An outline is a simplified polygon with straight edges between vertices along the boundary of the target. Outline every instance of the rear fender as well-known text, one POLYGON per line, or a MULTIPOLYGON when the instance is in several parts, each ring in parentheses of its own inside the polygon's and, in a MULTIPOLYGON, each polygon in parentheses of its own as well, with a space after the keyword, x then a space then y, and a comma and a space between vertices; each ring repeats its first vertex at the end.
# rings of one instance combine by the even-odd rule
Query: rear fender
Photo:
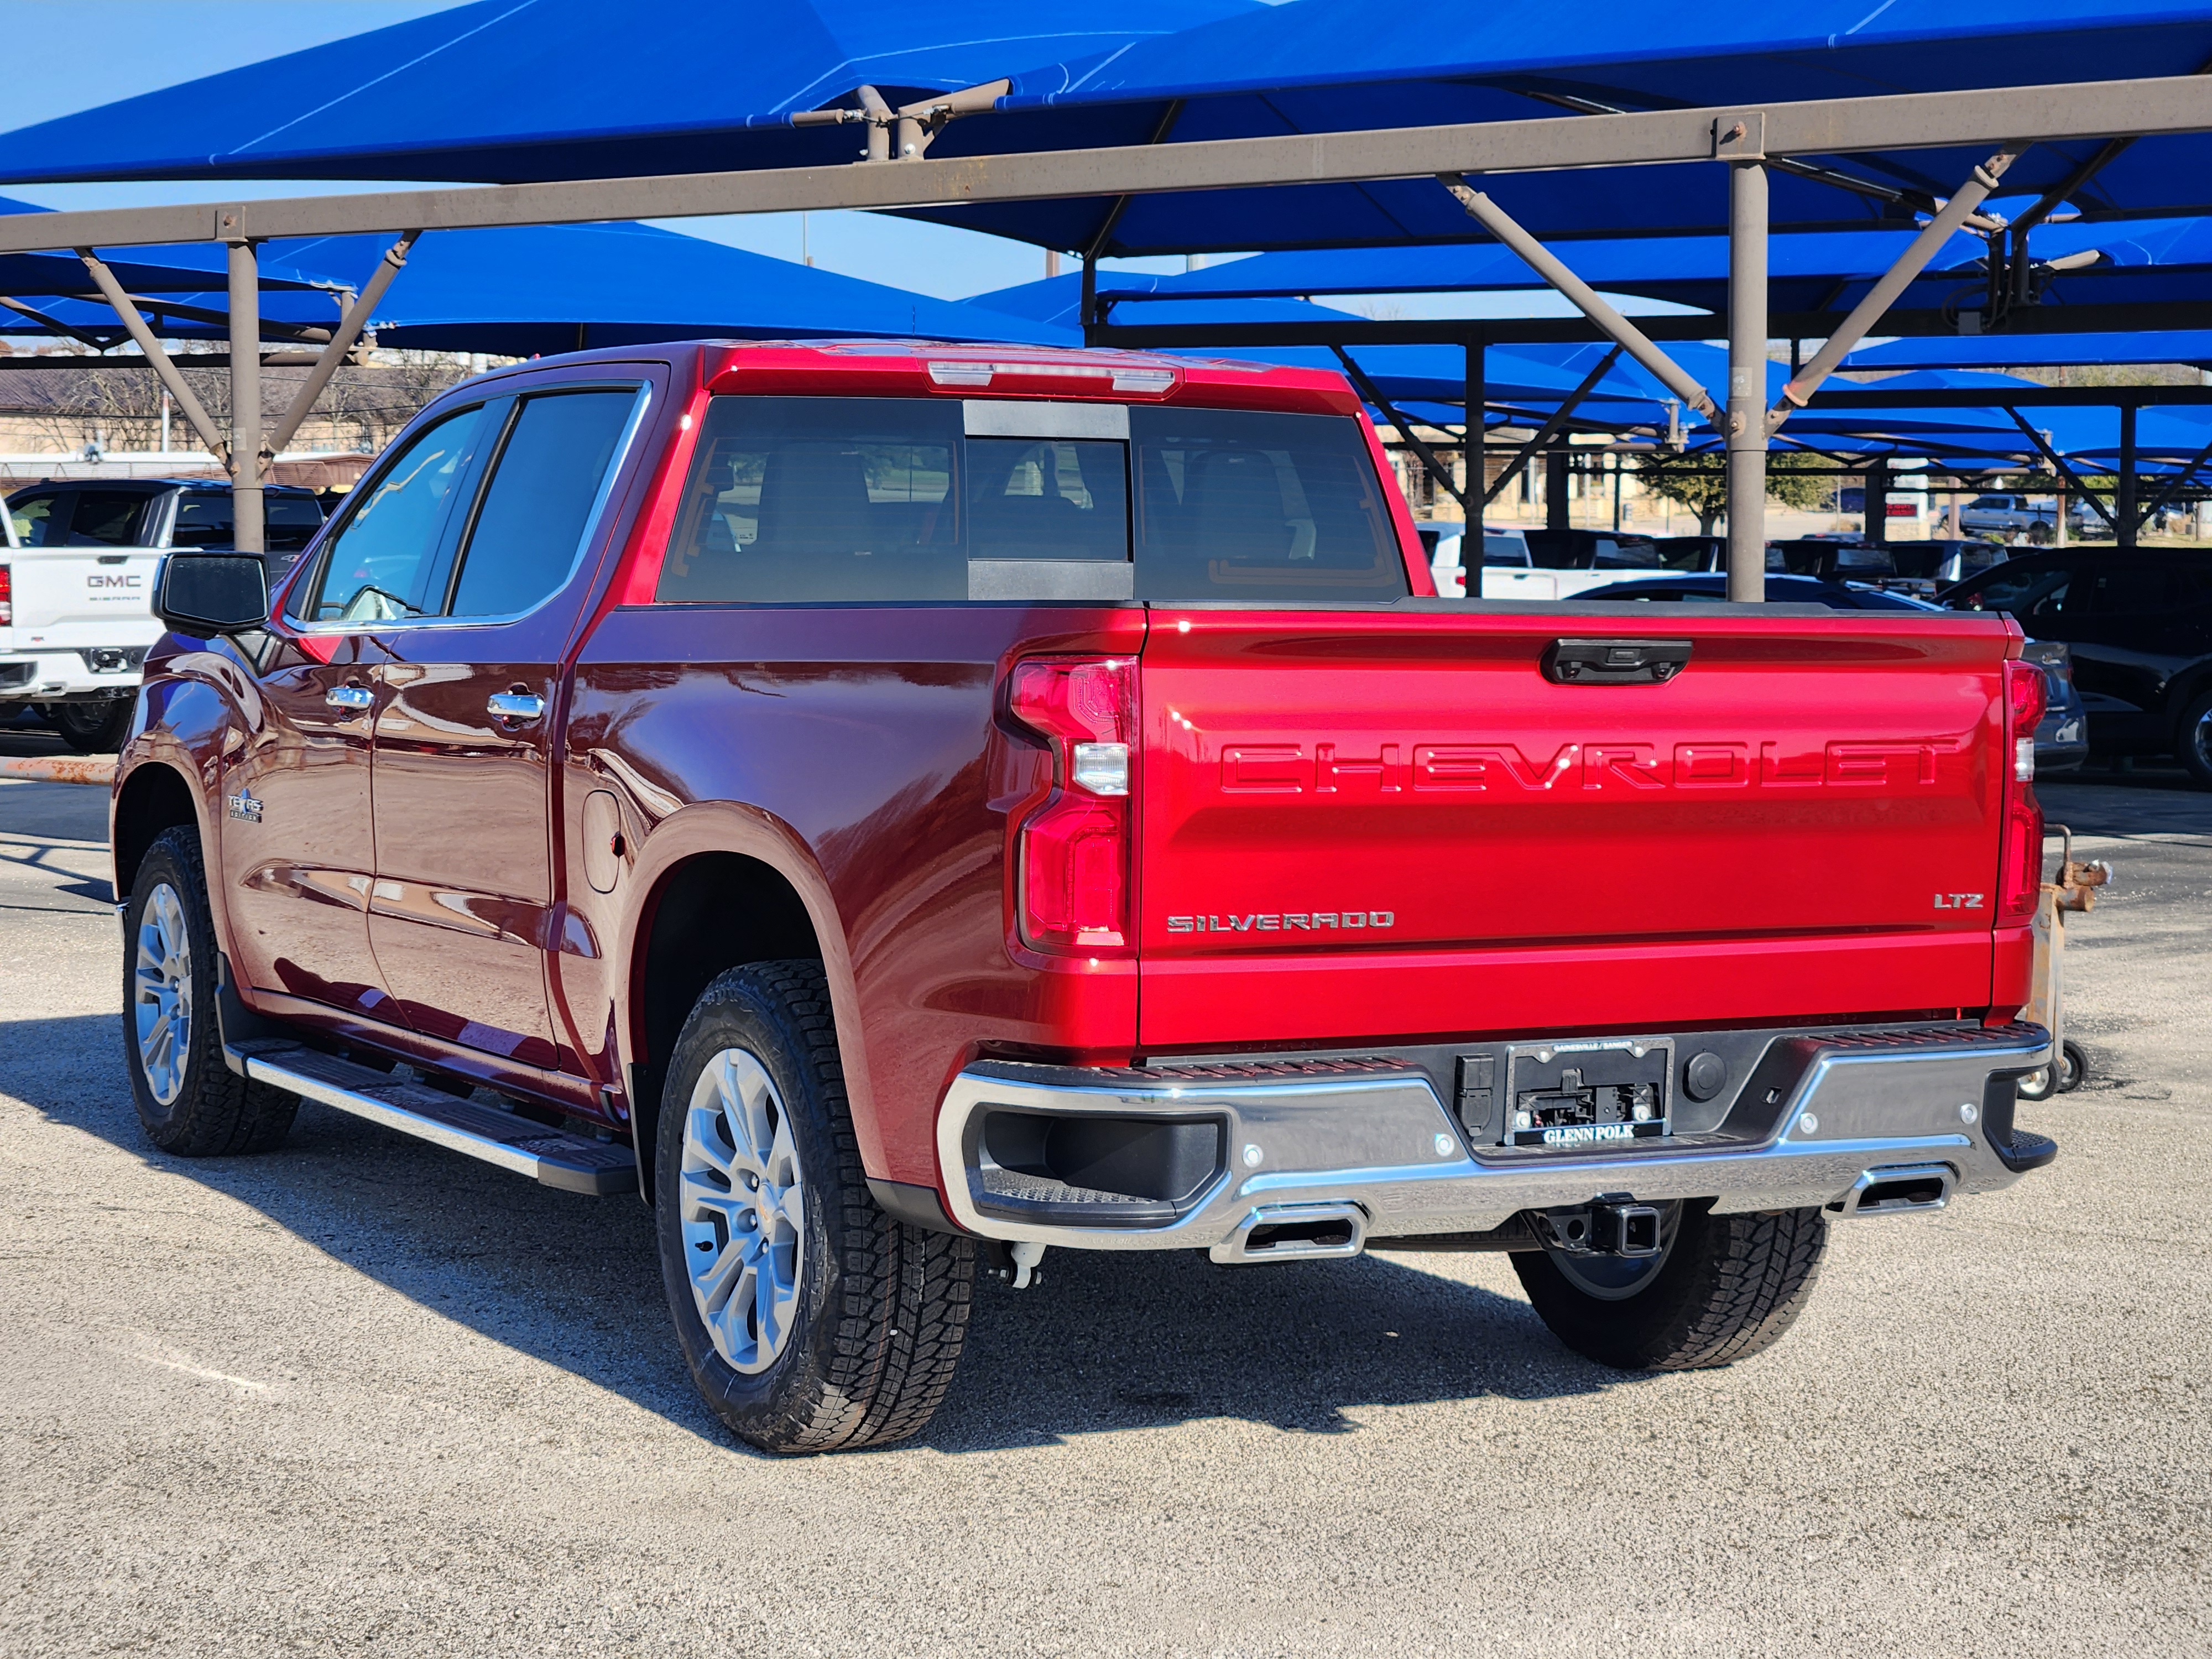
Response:
MULTIPOLYGON (((860 1002, 842 921, 813 854, 791 826, 768 812, 728 802, 706 802, 684 806, 653 824, 637 848, 636 861, 626 880, 628 896, 619 925, 623 954, 616 1023, 625 1078, 649 1057, 643 1052, 645 945, 650 937, 659 896, 676 867, 702 855, 734 854, 755 860, 781 876, 799 896, 817 941, 830 991, 847 1094, 864 1166, 879 1177, 887 1168, 860 1030, 860 1002)), ((643 1103, 632 1101, 634 1118, 643 1103)), ((652 1155, 641 1146, 641 1159, 652 1155)))

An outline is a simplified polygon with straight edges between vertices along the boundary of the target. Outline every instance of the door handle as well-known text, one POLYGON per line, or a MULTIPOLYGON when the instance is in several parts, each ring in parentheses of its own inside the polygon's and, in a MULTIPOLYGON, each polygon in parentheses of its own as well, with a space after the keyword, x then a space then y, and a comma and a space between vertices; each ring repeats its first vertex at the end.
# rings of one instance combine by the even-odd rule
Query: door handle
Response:
POLYGON ((372 707, 374 700, 374 691, 365 687, 349 685, 331 687, 326 692, 325 700, 327 706, 355 711, 365 711, 372 707))
POLYGON ((525 693, 494 693, 487 700, 487 708, 489 713, 503 720, 523 723, 536 721, 543 716, 545 706, 544 698, 536 695, 525 693))

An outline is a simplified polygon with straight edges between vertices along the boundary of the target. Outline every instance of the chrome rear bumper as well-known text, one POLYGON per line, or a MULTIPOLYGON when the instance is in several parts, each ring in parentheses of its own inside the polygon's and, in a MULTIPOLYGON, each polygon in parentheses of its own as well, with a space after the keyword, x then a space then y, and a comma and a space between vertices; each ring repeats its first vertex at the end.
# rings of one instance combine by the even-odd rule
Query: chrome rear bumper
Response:
POLYGON ((1207 1249, 1229 1260, 1259 1212, 1297 1206, 1358 1206, 1360 1237, 1493 1232, 1522 1212, 1586 1204, 1603 1195, 1647 1202, 1710 1198, 1722 1212, 1831 1206, 1840 1214, 1874 1213, 1852 1201, 1883 1170, 1948 1169, 1942 1198, 2001 1189, 2056 1153, 2050 1142, 2013 1131, 2014 1080, 2045 1062, 2050 1036, 2040 1026, 2018 1024, 1991 1030, 1955 1026, 1820 1034, 1778 1039, 1783 1071, 1761 1067, 1761 1100, 1747 1103, 1760 1129, 1678 1136, 1627 1151, 1558 1152, 1471 1146, 1423 1068, 1386 1057, 1147 1068, 1074 1068, 983 1062, 960 1073, 939 1109, 937 1146, 955 1221, 981 1237, 1092 1249, 1207 1249), (999 1168, 988 1147, 984 1122, 995 1111, 1030 1117, 1118 1119, 1219 1127, 1213 1174, 1174 1201, 1129 1200, 999 1168))

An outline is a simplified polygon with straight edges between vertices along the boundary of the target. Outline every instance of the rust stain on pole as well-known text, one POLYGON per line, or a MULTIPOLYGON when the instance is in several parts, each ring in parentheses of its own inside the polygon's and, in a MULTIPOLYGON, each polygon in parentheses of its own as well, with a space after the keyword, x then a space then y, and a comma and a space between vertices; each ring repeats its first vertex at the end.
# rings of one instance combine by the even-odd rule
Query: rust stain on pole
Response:
POLYGON ((27 757, 0 759, 0 778, 4 778, 111 787, 117 763, 112 757, 27 757))

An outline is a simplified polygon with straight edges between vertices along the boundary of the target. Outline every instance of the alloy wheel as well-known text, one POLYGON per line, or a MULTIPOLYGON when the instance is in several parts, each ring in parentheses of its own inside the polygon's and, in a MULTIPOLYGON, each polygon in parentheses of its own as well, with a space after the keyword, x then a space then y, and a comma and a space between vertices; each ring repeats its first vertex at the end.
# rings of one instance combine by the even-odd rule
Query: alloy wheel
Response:
POLYGON ((142 910, 137 933, 132 1009, 141 1065, 149 1091, 160 1106, 173 1105, 182 1090, 191 1034, 191 968, 189 940, 181 900, 173 887, 165 882, 156 885, 142 910))
POLYGON ((805 1198, 801 1170, 788 1113, 764 1065, 750 1052, 732 1047, 720 1051, 702 1069, 685 1112, 678 1198, 689 1277, 696 1306, 717 1353, 739 1373, 757 1374, 773 1364, 790 1337, 797 1313, 804 1255, 805 1198))

